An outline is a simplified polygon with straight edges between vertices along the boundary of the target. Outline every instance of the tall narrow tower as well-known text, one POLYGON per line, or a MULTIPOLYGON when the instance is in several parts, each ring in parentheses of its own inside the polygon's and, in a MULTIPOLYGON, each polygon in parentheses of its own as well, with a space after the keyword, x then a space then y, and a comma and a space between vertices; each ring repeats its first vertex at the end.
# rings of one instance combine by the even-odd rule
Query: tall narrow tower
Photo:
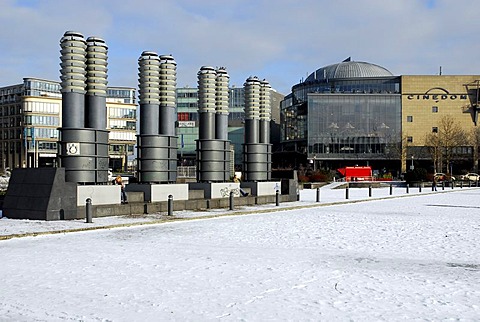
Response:
POLYGON ((230 141, 228 141, 228 84, 229 78, 228 74, 224 68, 216 70, 213 67, 203 66, 198 73, 198 102, 199 124, 199 138, 197 141, 197 182, 224 182, 230 180, 230 141))
POLYGON ((139 89, 140 119, 140 133, 137 137, 139 183, 170 183, 176 181, 177 160, 177 138, 175 134, 175 112, 176 64, 172 56, 163 56, 159 57, 157 53, 150 51, 144 51, 138 61, 139 65, 139 89))
POLYGON ((96 37, 89 37, 86 42, 81 32, 67 31, 62 38, 60 43, 61 49, 61 71, 62 113, 62 128, 60 128, 59 152, 60 160, 60 166, 65 168, 66 181, 86 184, 99 183, 106 183, 108 179, 108 132, 106 128, 107 111, 106 104, 107 72, 107 47, 104 40, 96 37))
POLYGON ((266 81, 261 81, 256 77, 249 77, 244 84, 245 98, 245 138, 243 148, 243 163, 244 181, 250 181, 254 182, 271 180, 271 155, 270 132, 271 109, 270 104, 270 84, 266 81))

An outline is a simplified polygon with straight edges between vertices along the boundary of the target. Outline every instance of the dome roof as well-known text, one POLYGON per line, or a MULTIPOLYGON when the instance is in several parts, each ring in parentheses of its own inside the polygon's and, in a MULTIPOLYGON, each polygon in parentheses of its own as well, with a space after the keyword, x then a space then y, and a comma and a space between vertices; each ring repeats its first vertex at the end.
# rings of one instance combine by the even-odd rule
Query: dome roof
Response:
POLYGON ((373 64, 365 62, 350 61, 349 58, 343 62, 326 66, 318 69, 313 73, 308 76, 305 82, 328 79, 362 78, 369 77, 377 77, 394 76, 391 72, 384 68, 380 66, 373 64))

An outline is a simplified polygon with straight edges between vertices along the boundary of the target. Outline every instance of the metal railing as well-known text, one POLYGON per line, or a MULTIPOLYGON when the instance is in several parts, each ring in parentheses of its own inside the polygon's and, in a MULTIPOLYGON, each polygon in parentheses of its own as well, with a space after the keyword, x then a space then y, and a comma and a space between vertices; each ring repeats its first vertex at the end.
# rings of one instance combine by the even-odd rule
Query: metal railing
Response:
POLYGON ((177 169, 177 177, 182 178, 196 178, 196 166, 178 166, 177 169))

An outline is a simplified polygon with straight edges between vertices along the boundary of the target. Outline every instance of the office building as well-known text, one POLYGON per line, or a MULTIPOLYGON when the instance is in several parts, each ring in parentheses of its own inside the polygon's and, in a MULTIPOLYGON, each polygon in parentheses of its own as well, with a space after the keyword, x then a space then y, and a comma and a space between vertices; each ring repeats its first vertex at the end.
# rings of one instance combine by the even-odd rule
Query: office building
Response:
MULTIPOLYGON (((468 132, 476 128, 476 115, 478 107, 478 82, 480 75, 450 76, 443 75, 421 76, 395 76, 385 68, 371 63, 352 61, 348 59, 340 63, 330 65, 317 69, 303 81, 293 86, 292 91, 281 103, 281 150, 274 159, 279 167, 307 167, 333 169, 351 165, 369 165, 376 169, 398 175, 407 170, 407 161, 411 162, 412 154, 417 165, 431 171, 441 171, 442 165, 437 168, 433 165, 428 148, 427 134, 437 131, 442 118, 448 116, 468 132)), ((463 154, 458 165, 459 170, 472 168, 474 161, 478 156, 473 155, 472 147, 459 147, 463 154)))
MULTIPOLYGON (((23 83, 0 88, 0 154, 2 170, 23 167, 51 167, 57 164, 57 155, 58 128, 61 127, 62 99, 59 82, 35 78, 24 78, 23 83)), ((128 158, 133 156, 134 146, 136 142, 136 118, 135 89, 124 87, 107 87, 107 128, 109 132, 109 163, 111 168, 118 171, 127 169, 128 158)))

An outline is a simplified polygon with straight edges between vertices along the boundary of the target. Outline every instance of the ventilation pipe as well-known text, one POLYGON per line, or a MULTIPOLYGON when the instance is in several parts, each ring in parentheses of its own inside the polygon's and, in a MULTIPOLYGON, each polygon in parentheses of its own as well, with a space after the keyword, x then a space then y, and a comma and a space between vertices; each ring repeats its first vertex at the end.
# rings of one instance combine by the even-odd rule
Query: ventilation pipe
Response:
POLYGON ((228 85, 229 77, 224 67, 216 70, 213 67, 203 66, 198 73, 198 102, 199 124, 199 138, 196 142, 197 160, 197 182, 224 182, 230 180, 230 161, 231 157, 230 146, 228 139, 228 85))
POLYGON ((62 113, 62 125, 59 142, 60 148, 60 166, 65 168, 65 175, 66 181, 86 184, 99 183, 106 183, 108 179, 108 132, 106 128, 107 53, 108 49, 104 40, 96 37, 89 37, 86 42, 81 32, 67 31, 60 41, 61 51, 61 71, 62 113))
POLYGON ((150 51, 144 51, 138 61, 139 65, 139 77, 140 133, 137 137, 137 151, 139 183, 171 183, 176 181, 177 163, 177 138, 175 134, 175 116, 176 98, 175 94, 176 84, 176 63, 172 56, 167 55, 159 57, 157 53, 150 51))
POLYGON ((243 163, 244 181, 256 182, 259 181, 267 181, 271 180, 271 155, 270 132, 271 109, 270 104, 270 85, 266 80, 261 81, 256 77, 249 77, 244 84, 245 100, 245 138, 243 148, 243 163))

